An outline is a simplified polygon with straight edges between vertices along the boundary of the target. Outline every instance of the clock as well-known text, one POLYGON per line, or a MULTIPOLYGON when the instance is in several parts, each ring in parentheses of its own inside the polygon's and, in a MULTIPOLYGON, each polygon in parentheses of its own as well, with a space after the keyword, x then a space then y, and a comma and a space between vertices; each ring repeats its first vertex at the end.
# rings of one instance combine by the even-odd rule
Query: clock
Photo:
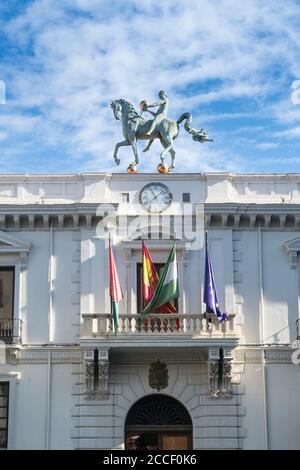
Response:
POLYGON ((139 197, 139 201, 143 208, 152 213, 161 213, 169 207, 172 202, 172 195, 169 189, 166 185, 159 182, 153 182, 146 185, 141 191, 139 197))

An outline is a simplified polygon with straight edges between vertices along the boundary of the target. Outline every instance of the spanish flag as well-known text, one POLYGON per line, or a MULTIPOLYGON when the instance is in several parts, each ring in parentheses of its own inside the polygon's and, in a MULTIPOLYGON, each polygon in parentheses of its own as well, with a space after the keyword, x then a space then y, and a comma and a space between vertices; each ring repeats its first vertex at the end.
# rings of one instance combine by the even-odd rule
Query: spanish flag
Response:
MULTIPOLYGON (((153 262, 150 254, 143 240, 142 243, 142 262, 143 284, 143 298, 144 308, 149 305, 156 291, 157 287, 159 283, 159 277, 153 262)), ((158 313, 176 313, 177 311, 174 305, 170 302, 169 302, 159 307, 158 313)))
POLYGON ((159 281, 158 275, 153 262, 151 258, 150 254, 143 240, 142 245, 142 261, 143 283, 143 299, 146 305, 149 303, 155 291, 159 281))

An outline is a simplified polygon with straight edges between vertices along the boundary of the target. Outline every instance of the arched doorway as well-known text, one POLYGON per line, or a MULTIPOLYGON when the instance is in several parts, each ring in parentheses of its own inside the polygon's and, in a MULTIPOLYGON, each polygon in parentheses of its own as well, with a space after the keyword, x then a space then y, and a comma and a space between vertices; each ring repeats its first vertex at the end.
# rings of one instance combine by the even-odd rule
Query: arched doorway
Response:
POLYGON ((125 423, 125 450, 185 450, 192 449, 192 420, 186 408, 177 400, 169 396, 161 394, 153 394, 142 398, 135 403, 128 412, 125 423))

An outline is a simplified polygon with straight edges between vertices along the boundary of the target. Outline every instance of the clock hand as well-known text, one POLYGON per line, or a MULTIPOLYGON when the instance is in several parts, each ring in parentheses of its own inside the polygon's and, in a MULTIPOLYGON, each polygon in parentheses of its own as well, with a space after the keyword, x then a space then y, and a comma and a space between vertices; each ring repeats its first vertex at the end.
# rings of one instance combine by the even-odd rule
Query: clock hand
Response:
POLYGON ((157 200, 157 198, 160 194, 164 192, 164 189, 163 189, 149 202, 153 202, 156 198, 157 200))
POLYGON ((154 197, 155 195, 155 194, 150 186, 150 190, 152 193, 154 197))

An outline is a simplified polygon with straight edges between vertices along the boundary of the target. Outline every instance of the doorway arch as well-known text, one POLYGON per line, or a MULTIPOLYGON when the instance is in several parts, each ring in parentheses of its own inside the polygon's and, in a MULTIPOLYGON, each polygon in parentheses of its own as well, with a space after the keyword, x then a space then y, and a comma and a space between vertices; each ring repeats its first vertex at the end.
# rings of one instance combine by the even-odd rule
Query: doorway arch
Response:
POLYGON ((193 429, 191 417, 185 406, 176 399, 167 395, 161 394, 151 394, 140 399, 132 405, 127 415, 125 422, 125 449, 130 450, 187 450, 192 449, 192 433, 193 429))

